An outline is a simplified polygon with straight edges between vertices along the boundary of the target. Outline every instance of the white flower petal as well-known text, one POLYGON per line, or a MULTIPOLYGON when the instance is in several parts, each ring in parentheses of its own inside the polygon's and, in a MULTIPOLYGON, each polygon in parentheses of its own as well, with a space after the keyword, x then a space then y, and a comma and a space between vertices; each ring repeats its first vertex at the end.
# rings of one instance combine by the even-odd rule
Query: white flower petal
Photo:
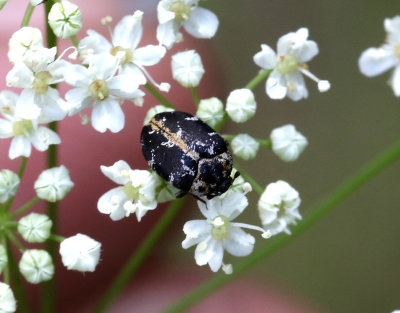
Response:
POLYGON ((395 96, 399 97, 400 95, 400 65, 396 66, 393 72, 391 79, 391 85, 393 89, 395 96))
POLYGON ((49 145, 54 144, 60 144, 61 140, 57 133, 56 133, 48 128, 41 126, 39 126, 33 133, 30 138, 33 146, 39 151, 44 151, 48 149, 49 145))
POLYGON ((28 88, 32 88, 34 77, 33 72, 23 63, 19 62, 15 64, 15 65, 7 74, 6 78, 7 86, 11 87, 28 88))
POLYGON ((82 88, 89 85, 92 81, 88 69, 84 66, 76 64, 72 64, 72 65, 68 67, 68 71, 65 76, 65 81, 70 85, 77 87, 82 88))
POLYGON ((10 145, 9 152, 9 157, 10 159, 14 159, 20 156, 22 156, 29 157, 31 153, 31 145, 30 140, 23 136, 15 136, 12 140, 10 145))
POLYGON ((161 24, 158 25, 157 30, 157 40, 158 40, 160 44, 165 46, 169 49, 172 47, 176 40, 176 34, 178 30, 178 26, 173 19, 171 21, 161 24))
POLYGON ((230 231, 230 235, 224 242, 224 247, 227 252, 235 256, 246 256, 250 254, 253 250, 255 241, 255 238, 238 227, 231 227, 230 231))
POLYGON ((134 53, 134 58, 133 62, 144 66, 151 66, 156 64, 160 62, 160 61, 164 56, 166 52, 166 51, 165 47, 157 45, 147 45, 147 46, 136 49, 134 53))
MULTIPOLYGON (((119 76, 115 76, 109 80, 107 85, 109 90, 111 94, 121 99, 132 99, 138 96, 137 91, 139 86, 134 82, 136 81, 131 81, 129 76, 125 75, 117 75, 119 76)), ((140 93, 140 96, 143 96, 145 94, 140 93)))
POLYGON ((217 272, 220 268, 222 266, 223 256, 223 251, 224 251, 222 243, 217 241, 212 241, 209 243, 209 247, 208 249, 212 251, 212 254, 208 261, 208 263, 210 267, 213 272, 217 272))
POLYGON ((269 76, 266 82, 266 92, 268 96, 272 99, 282 99, 286 96, 287 92, 287 89, 284 78, 282 76, 277 70, 274 70, 269 76))
POLYGON ((303 76, 300 72, 296 70, 289 73, 285 75, 287 90, 287 96, 294 101, 298 101, 304 98, 308 98, 308 91, 306 87, 305 81, 303 76))
POLYGON ((124 185, 130 181, 130 175, 131 169, 128 163, 122 160, 120 160, 116 162, 111 166, 105 166, 101 165, 100 168, 102 173, 107 177, 117 184, 124 185))
POLYGON ((99 212, 105 214, 109 214, 111 219, 115 221, 123 219, 126 215, 126 212, 122 205, 129 199, 124 192, 121 187, 117 187, 110 190, 101 196, 98 201, 97 206, 99 212))
POLYGON ((13 136, 13 123, 9 121, 4 119, 0 119, 0 138, 8 138, 13 136))
POLYGON ((193 11, 189 19, 183 24, 186 31, 193 36, 197 38, 212 38, 215 34, 218 28, 219 23, 218 18, 214 13, 209 10, 200 7, 196 7, 193 11))
POLYGON ((253 59, 255 63, 259 66, 264 69, 271 69, 275 67, 277 63, 277 57, 275 52, 272 48, 265 44, 262 44, 261 47, 262 50, 254 55, 253 59))
POLYGON ((247 206, 248 202, 247 198, 244 194, 237 192, 236 193, 232 193, 222 199, 221 208, 220 212, 219 213, 225 216, 230 220, 234 219, 242 213, 247 206))
POLYGON ((29 120, 37 119, 41 113, 41 109, 38 105, 35 100, 36 95, 33 89, 24 89, 21 93, 16 103, 16 110, 15 115, 21 118, 29 120))
POLYGON ((375 76, 380 74, 386 71, 394 66, 399 63, 398 58, 394 55, 393 51, 390 46, 386 46, 378 48, 369 48, 362 53, 358 61, 359 68, 361 73, 369 77, 375 76))
POLYGON ((92 125, 98 132, 104 133, 108 128, 111 132, 115 133, 120 131, 124 128, 125 118, 124 114, 118 101, 109 98, 105 100, 96 103, 92 111, 92 117, 91 119, 92 125))
POLYGON ((128 81, 135 85, 141 85, 146 84, 147 80, 144 74, 143 73, 135 64, 131 63, 127 63, 120 68, 118 77, 119 76, 121 76, 126 77, 127 81, 128 81))
POLYGON ((122 19, 116 26, 113 33, 113 46, 120 46, 124 48, 135 49, 139 43, 142 37, 143 30, 142 23, 142 14, 136 14, 141 11, 136 11, 134 15, 128 15, 122 18, 122 19))

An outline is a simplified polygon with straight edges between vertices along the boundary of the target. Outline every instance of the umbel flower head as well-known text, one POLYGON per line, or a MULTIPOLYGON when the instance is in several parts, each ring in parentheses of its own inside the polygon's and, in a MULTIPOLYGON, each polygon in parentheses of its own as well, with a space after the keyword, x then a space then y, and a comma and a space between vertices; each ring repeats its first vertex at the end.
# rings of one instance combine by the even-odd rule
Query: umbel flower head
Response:
POLYGON ((373 47, 366 49, 361 55, 358 62, 361 73, 369 77, 376 76, 388 70, 393 68, 393 72, 389 82, 396 97, 400 97, 400 16, 396 16, 392 18, 386 18, 384 21, 384 27, 387 34, 385 43, 381 46, 377 48, 373 47))
POLYGON ((287 96, 292 100, 297 101, 308 97, 308 93, 302 73, 317 82, 320 93, 329 90, 330 84, 328 81, 319 79, 309 71, 306 62, 310 61, 313 57, 317 55, 319 51, 316 42, 308 40, 308 28, 300 28, 298 31, 289 33, 283 36, 278 40, 277 47, 277 53, 269 46, 265 44, 261 45, 261 51, 254 55, 254 62, 263 69, 272 70, 266 82, 266 92, 269 97, 273 99, 282 99, 287 96))

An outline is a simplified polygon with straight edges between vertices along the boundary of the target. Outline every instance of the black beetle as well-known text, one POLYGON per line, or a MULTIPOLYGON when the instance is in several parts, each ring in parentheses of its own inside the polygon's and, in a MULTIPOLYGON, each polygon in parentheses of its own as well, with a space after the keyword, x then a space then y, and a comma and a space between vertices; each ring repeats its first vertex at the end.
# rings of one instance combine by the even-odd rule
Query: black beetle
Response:
POLYGON ((189 192, 197 198, 206 196, 208 200, 227 191, 239 173, 232 179, 231 174, 233 163, 232 156, 228 149, 228 143, 206 123, 187 113, 178 111, 157 113, 149 123, 143 127, 141 135, 142 152, 150 167, 159 175, 174 186, 182 191, 176 197, 180 197, 189 192))

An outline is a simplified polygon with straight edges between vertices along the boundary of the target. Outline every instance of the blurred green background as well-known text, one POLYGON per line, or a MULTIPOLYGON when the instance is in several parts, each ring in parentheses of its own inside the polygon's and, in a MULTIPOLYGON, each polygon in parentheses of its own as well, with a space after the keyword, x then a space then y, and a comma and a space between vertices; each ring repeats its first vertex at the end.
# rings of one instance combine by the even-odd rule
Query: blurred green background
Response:
MULTIPOLYGON (((258 106, 256 116, 249 122, 242 125, 231 123, 224 131, 231 133, 246 132, 257 138, 266 138, 273 128, 290 122, 309 139, 309 147, 296 163, 283 163, 269 151, 261 151, 255 161, 242 162, 259 183, 265 186, 269 183, 283 178, 300 191, 302 199, 301 212, 307 216, 307 208, 321 199, 364 165, 399 138, 400 130, 400 99, 395 97, 387 83, 390 73, 373 78, 368 78, 361 75, 358 69, 358 59, 362 51, 369 47, 381 45, 385 38, 383 23, 385 18, 400 14, 400 1, 382 1, 342 0, 330 1, 316 0, 298 1, 214 0, 201 3, 217 14, 220 20, 220 27, 212 43, 217 51, 224 71, 228 90, 242 87, 259 71, 252 59, 262 43, 268 44, 275 49, 278 37, 302 27, 309 27, 310 38, 319 44, 320 54, 309 63, 310 70, 320 78, 330 80, 332 87, 328 93, 320 94, 315 83, 308 80, 309 98, 298 102, 289 100, 273 101, 266 96, 263 83, 255 89, 258 106)), ((396 163, 366 185, 317 225, 291 244, 255 268, 250 275, 274 284, 303 297, 327 312, 338 313, 365 313, 388 312, 400 307, 400 197, 399 182, 400 164, 396 163)), ((250 197, 254 210, 257 199, 254 191, 250 197)), ((184 251, 187 259, 193 259, 193 251, 184 251)), ((256 214, 248 210, 246 218, 252 216, 257 223, 256 214)), ((171 259, 175 259, 176 248, 170 252, 171 259)))

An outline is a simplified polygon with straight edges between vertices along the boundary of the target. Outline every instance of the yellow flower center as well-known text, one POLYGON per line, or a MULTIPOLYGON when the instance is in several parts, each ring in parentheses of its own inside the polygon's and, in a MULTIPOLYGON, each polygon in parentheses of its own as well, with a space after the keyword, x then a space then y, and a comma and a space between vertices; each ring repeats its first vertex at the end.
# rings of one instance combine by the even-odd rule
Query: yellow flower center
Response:
POLYGON ((49 80, 53 77, 52 76, 48 71, 43 71, 35 74, 35 78, 33 82, 33 88, 37 94, 43 94, 47 92, 49 84, 49 80))
POLYGON ((183 0, 177 0, 172 2, 169 8, 169 10, 175 13, 175 19, 178 21, 183 21, 188 20, 192 12, 192 10, 190 6, 186 4, 185 3, 183 0))
POLYGON ((28 120, 21 120, 23 121, 14 122, 13 125, 13 135, 16 136, 21 136, 25 134, 30 132, 33 128, 33 126, 32 121, 28 120))
POLYGON ((133 61, 133 55, 131 50, 129 49, 124 48, 120 46, 116 46, 118 47, 113 47, 110 51, 110 53, 111 55, 119 57, 120 61, 120 64, 123 65, 127 63, 129 63, 133 61))
POLYGON ((133 187, 132 183, 130 182, 129 182, 122 187, 122 188, 124 192, 129 199, 139 199, 140 197, 139 188, 133 187))
POLYGON ((228 218, 223 215, 219 215, 213 219, 212 224, 211 236, 216 240, 222 240, 226 239, 229 235, 230 222, 228 218))
POLYGON ((107 84, 105 80, 97 80, 90 84, 88 89, 91 96, 97 102, 105 100, 109 95, 109 90, 107 86, 107 84))
POLYGON ((291 72, 299 67, 297 60, 293 55, 287 54, 289 55, 281 56, 276 68, 282 75, 289 74, 287 73, 291 72))

